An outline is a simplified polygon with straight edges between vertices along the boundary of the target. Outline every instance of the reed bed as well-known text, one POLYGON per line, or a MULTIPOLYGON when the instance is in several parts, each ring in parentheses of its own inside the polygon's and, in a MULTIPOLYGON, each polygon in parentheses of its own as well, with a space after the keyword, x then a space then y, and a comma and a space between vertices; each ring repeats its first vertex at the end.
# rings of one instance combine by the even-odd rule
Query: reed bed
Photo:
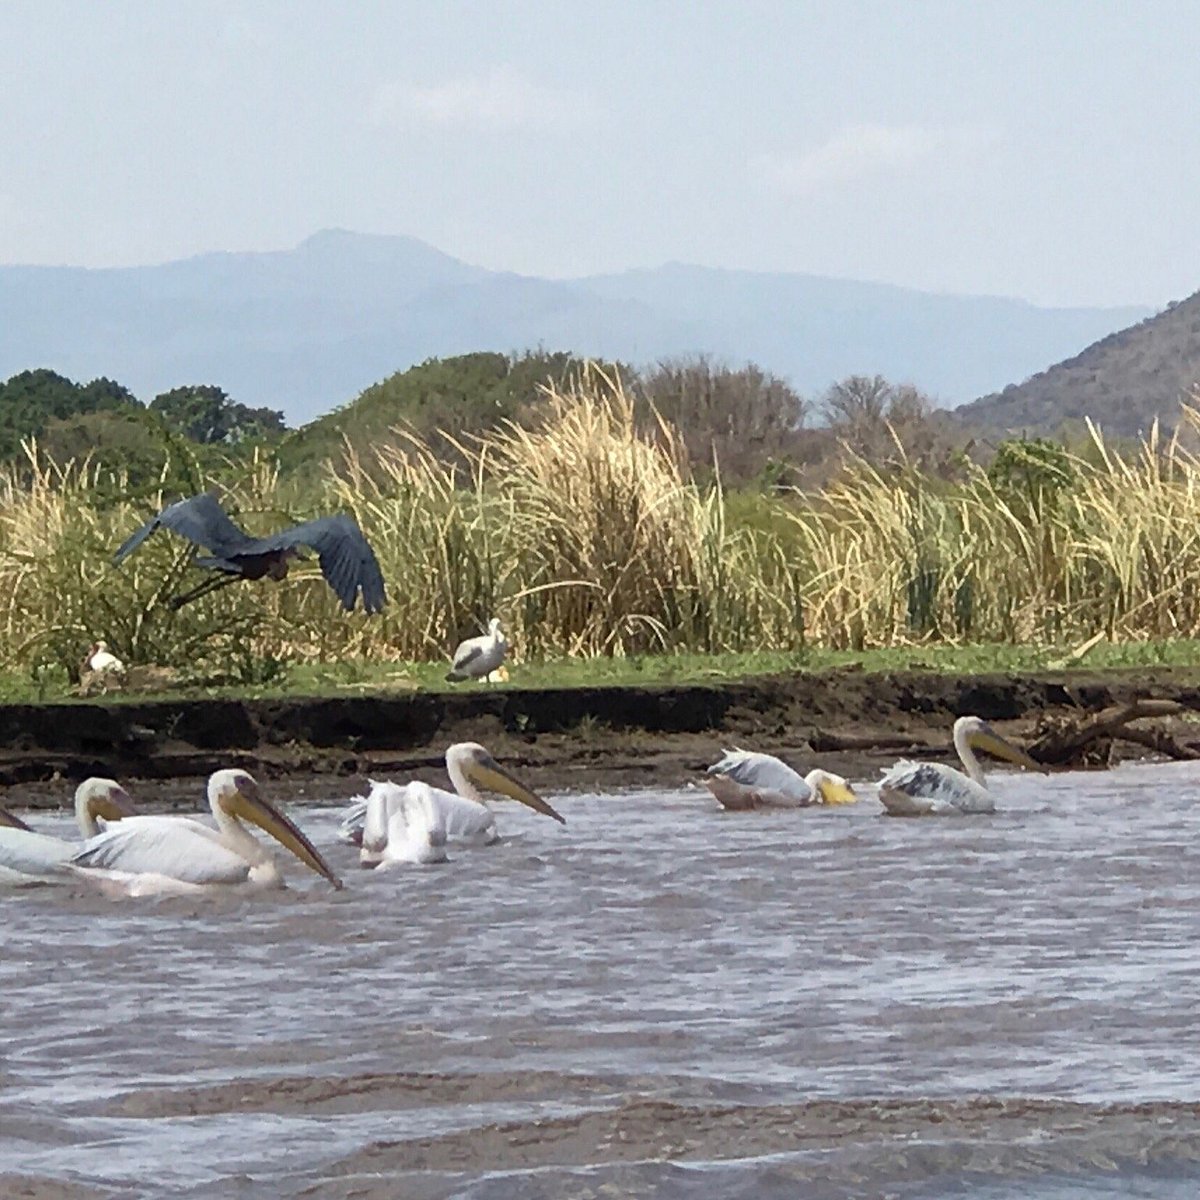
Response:
POLYGON ((719 484, 692 480, 678 432, 662 421, 649 427, 618 380, 593 370, 549 397, 546 416, 533 430, 512 425, 458 445, 454 464, 443 462, 415 435, 402 435, 365 461, 349 452, 314 480, 283 480, 265 458, 215 479, 231 512, 253 532, 339 508, 352 512, 377 550, 390 598, 383 615, 344 614, 312 563, 298 567, 283 584, 237 584, 174 612, 163 602, 192 578, 187 547, 169 535, 157 535, 118 569, 110 565, 112 549, 171 494, 127 499, 123 481, 96 459, 55 467, 30 446, 27 461, 0 473, 0 667, 33 671, 75 668, 91 639, 103 638, 129 662, 167 664, 194 678, 264 682, 287 661, 435 661, 497 614, 504 620, 517 660, 682 651, 716 653, 948 643, 1071 644, 1103 632, 1116 641, 1200 635, 1200 459, 1178 439, 1149 438, 1135 453, 1116 454, 1094 428, 1086 455, 1063 457, 1069 468, 1052 487, 1013 490, 979 470, 954 486, 914 470, 885 473, 857 461, 821 493, 741 497, 731 506, 719 484))

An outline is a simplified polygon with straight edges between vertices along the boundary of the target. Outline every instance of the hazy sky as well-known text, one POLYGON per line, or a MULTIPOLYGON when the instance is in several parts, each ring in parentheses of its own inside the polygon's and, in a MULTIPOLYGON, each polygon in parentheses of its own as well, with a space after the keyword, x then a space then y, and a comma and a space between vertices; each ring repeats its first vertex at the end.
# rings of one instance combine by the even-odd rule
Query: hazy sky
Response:
POLYGON ((322 227, 417 236, 458 257, 492 268, 561 277, 678 261, 880 280, 934 290, 1012 295, 1047 304, 1162 304, 1200 289, 1200 6, 1193 0, 1048 0, 685 2, 566 0, 556 3, 434 3, 236 0, 0 0, 0 263, 143 264, 214 250, 286 249, 322 227))

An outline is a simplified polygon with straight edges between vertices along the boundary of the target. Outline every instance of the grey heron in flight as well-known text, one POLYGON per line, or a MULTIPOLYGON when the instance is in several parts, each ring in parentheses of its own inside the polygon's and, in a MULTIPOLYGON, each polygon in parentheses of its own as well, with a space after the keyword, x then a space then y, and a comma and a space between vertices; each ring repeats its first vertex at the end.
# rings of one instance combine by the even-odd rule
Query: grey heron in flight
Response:
POLYGON ((355 520, 344 513, 323 517, 259 538, 253 538, 233 523, 212 494, 204 493, 171 504, 135 532, 117 550, 112 561, 117 565, 159 528, 165 528, 212 552, 210 557, 195 557, 195 564, 220 573, 170 602, 174 609, 239 579, 257 580, 265 577, 280 581, 287 575, 289 560, 299 557, 302 546, 316 551, 321 571, 347 611, 354 610, 360 589, 365 610, 371 614, 381 611, 386 601, 383 577, 375 555, 355 520))

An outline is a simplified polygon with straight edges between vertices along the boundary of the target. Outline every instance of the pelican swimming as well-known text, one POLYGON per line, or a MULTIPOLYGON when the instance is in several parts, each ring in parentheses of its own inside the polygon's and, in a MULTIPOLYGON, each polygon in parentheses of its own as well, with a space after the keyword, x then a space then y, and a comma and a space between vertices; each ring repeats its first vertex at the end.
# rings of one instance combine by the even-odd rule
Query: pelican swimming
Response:
POLYGON ((500 619, 493 617, 489 623, 488 634, 465 640, 458 645, 453 658, 451 671, 446 675, 447 682, 481 678, 486 679, 500 668, 504 661, 507 649, 507 641, 500 627, 500 619))
POLYGON ((222 769, 211 774, 206 791, 216 828, 189 817, 143 816, 128 818, 87 841, 70 860, 77 872, 120 894, 143 895, 164 892, 205 892, 226 886, 247 884, 262 887, 284 887, 284 881, 274 857, 242 824, 243 819, 259 827, 307 866, 338 888, 343 886, 319 852, 287 816, 261 796, 256 780, 242 769, 222 769))
POLYGON ((901 761, 885 771, 880 783, 879 797, 889 815, 904 816, 989 814, 995 811, 995 799, 984 785, 984 771, 973 750, 977 749, 1031 770, 1046 771, 1045 767, 995 732, 981 717, 964 716, 957 719, 953 728, 953 743, 966 772, 944 764, 901 761))
POLYGON ((372 782, 362 832, 361 860, 363 865, 383 869, 404 863, 437 863, 446 861, 447 832, 445 818, 432 789, 421 781, 400 785, 388 782, 372 782))
POLYGON ((760 807, 802 807, 819 804, 836 805, 855 803, 857 796, 844 778, 820 769, 814 769, 804 777, 774 755, 734 749, 724 751, 722 759, 708 769, 704 784, 726 810, 742 810, 760 807))
MULTIPOLYGON (((36 831, 5 810, 0 809, 0 886, 14 886, 67 881, 71 877, 67 864, 80 846, 76 843, 36 831)), ((134 810, 129 794, 115 780, 92 777, 82 782, 75 791, 75 812, 77 824, 83 840, 100 834, 100 821, 113 822, 130 818, 134 810)))
MULTIPOLYGON (((455 792, 430 787, 433 802, 439 808, 448 841, 471 845, 490 845, 499 839, 494 814, 485 802, 480 789, 507 796, 563 824, 565 820, 554 808, 497 764, 486 748, 477 743, 457 743, 450 746, 445 757, 447 770, 455 792)), ((346 811, 339 829, 339 839, 352 844, 363 844, 363 829, 370 798, 353 801, 346 811)), ((370 865, 364 846, 364 860, 370 865)))

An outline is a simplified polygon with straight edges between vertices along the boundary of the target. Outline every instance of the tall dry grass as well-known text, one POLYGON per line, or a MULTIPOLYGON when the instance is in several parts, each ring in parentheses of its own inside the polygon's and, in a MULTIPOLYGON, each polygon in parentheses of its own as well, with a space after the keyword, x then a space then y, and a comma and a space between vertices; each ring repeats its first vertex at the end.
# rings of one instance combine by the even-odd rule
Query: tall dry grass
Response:
POLYGON ((1177 438, 1161 444, 1155 434, 1134 454, 1113 453, 1096 429, 1088 454, 1070 458, 1070 483, 1051 494, 1005 490, 981 471, 955 487, 914 470, 886 475, 861 462, 818 495, 727 499, 719 484, 700 486, 689 476, 678 433, 665 423, 646 433, 619 381, 592 370, 550 399, 545 420, 534 430, 513 425, 459 446, 459 465, 446 465, 413 435, 363 461, 351 455, 316 480, 280 480, 271 463, 261 458, 220 479, 227 507, 254 533, 337 508, 352 511, 378 552, 390 602, 380 617, 343 613, 312 562, 295 569, 284 583, 237 584, 173 613, 163 600, 192 581, 188 548, 174 537, 158 534, 118 569, 110 565, 111 552, 167 495, 111 502, 124 489, 97 461, 53 467, 31 445, 27 462, 0 475, 0 667, 74 666, 92 638, 103 637, 124 657, 245 680, 263 677, 282 659, 438 659, 495 615, 502 616, 519 657, 795 649, 807 642, 842 647, 945 641, 1064 643, 1104 631, 1117 640, 1200 634, 1200 459, 1177 438))

